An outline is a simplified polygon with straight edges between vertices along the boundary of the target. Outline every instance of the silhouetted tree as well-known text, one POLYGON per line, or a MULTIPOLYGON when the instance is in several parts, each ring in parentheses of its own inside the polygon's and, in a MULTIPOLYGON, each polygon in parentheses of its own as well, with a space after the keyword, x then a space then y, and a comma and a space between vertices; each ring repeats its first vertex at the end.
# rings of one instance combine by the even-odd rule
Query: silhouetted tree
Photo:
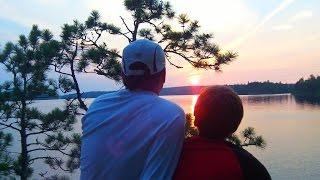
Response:
POLYGON ((100 16, 97 11, 93 11, 86 21, 83 24, 75 20, 72 25, 66 24, 62 27, 60 56, 56 58, 52 64, 56 72, 60 73, 60 86, 63 92, 75 92, 79 107, 86 111, 87 106, 81 96, 82 92, 77 79, 76 72, 93 73, 104 76, 117 82, 121 81, 120 80, 121 67, 119 61, 123 57, 117 48, 109 48, 109 46, 101 37, 115 35, 114 38, 124 37, 130 43, 140 38, 146 38, 160 43, 166 53, 166 58, 170 64, 178 68, 183 67, 173 62, 170 58, 174 56, 181 60, 186 61, 196 68, 213 69, 219 71, 221 66, 232 61, 237 57, 236 53, 229 51, 222 53, 218 45, 212 42, 213 35, 209 33, 200 33, 200 26, 198 21, 193 21, 188 18, 186 14, 176 15, 172 8, 170 3, 157 0, 124 0, 124 7, 131 13, 132 19, 129 24, 121 15, 119 19, 123 23, 124 29, 109 23, 101 22, 100 16), (174 28, 169 23, 176 23, 179 28, 174 28))
MULTIPOLYGON (((80 134, 72 134, 73 126, 76 121, 73 106, 68 106, 64 109, 56 108, 48 113, 43 113, 36 108, 31 106, 37 96, 45 94, 52 96, 56 95, 56 85, 54 81, 47 78, 47 74, 50 64, 55 57, 59 48, 59 43, 52 39, 52 34, 47 30, 40 31, 37 26, 33 26, 28 37, 20 35, 18 43, 7 43, 0 55, 0 62, 3 66, 10 76, 9 80, 0 85, 0 128, 4 131, 9 131, 16 134, 13 140, 20 144, 20 152, 13 152, 19 155, 11 157, 15 159, 12 167, 15 174, 19 176, 23 180, 27 179, 33 173, 32 164, 38 160, 45 160, 51 167, 64 169, 61 162, 63 162, 61 157, 48 155, 44 152, 53 151, 68 156, 72 156, 72 148, 67 148, 69 144, 80 141, 80 134)), ((7 140, 4 144, 8 144, 9 140, 8 136, 4 136, 7 140)))
POLYGON ((236 145, 243 147, 250 146, 254 146, 263 149, 266 147, 266 142, 262 136, 260 135, 256 135, 255 129, 252 127, 248 127, 246 128, 240 132, 240 136, 236 135, 238 134, 233 134, 229 137, 226 140, 236 145))
POLYGON ((298 80, 294 86, 294 89, 293 94, 299 98, 307 98, 305 99, 311 98, 315 98, 319 100, 320 100, 320 76, 309 75, 311 76, 309 78, 305 80, 302 77, 299 81, 298 80))
POLYGON ((291 84, 286 84, 279 82, 280 83, 276 83, 268 81, 263 81, 265 82, 249 82, 246 84, 240 84, 230 85, 230 87, 234 89, 238 94, 243 94, 241 95, 248 94, 254 95, 257 94, 278 94, 291 93, 293 88, 293 85, 291 84))
MULTIPOLYGON (((120 81, 120 74, 121 70, 119 60, 118 62, 115 50, 109 50, 104 42, 100 47, 96 44, 99 38, 93 40, 89 37, 91 33, 91 28, 90 22, 95 20, 94 14, 89 17, 85 24, 82 24, 75 20, 72 25, 66 24, 62 27, 61 40, 59 43, 59 52, 52 62, 51 64, 56 72, 60 74, 59 81, 59 87, 63 93, 76 92, 76 98, 72 101, 77 100, 78 107, 85 111, 88 109, 84 101, 81 97, 82 92, 77 77, 77 72, 82 71, 86 73, 94 73, 105 76, 116 81, 120 81), (90 71, 84 70, 84 67, 87 67, 90 66, 92 70, 90 71)), ((114 31, 114 26, 104 23, 99 30, 95 29, 97 31, 114 31)))
POLYGON ((238 57, 236 53, 229 51, 222 53, 218 45, 212 42, 213 35, 210 33, 200 33, 200 25, 198 21, 189 19, 187 15, 185 14, 176 15, 172 8, 171 4, 167 1, 149 0, 125 0, 124 3, 125 8, 131 13, 132 19, 133 21, 126 20, 120 16, 122 22, 125 28, 117 34, 124 36, 130 43, 134 41, 138 38, 146 38, 157 42, 163 45, 163 48, 166 53, 166 56, 169 63, 179 68, 183 67, 172 62, 170 58, 174 55, 182 60, 186 61, 196 68, 201 68, 219 70, 222 64, 226 64, 238 57), (172 24, 176 24, 175 28, 172 24))

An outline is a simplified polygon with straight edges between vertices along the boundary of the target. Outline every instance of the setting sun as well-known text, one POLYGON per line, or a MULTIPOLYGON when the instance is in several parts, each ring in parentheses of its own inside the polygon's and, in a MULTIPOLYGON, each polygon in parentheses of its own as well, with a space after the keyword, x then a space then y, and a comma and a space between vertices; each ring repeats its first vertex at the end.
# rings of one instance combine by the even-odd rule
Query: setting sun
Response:
POLYGON ((199 85, 200 81, 200 76, 198 75, 192 75, 194 76, 190 76, 189 79, 191 85, 199 85))

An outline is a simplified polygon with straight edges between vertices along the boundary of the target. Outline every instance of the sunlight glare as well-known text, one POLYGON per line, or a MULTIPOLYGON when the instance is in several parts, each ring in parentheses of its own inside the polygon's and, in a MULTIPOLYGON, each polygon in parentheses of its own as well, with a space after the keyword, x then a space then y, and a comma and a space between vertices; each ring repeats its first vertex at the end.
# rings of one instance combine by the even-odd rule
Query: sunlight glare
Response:
POLYGON ((200 81, 200 76, 198 75, 192 75, 194 76, 190 76, 189 79, 191 85, 199 85, 200 81))

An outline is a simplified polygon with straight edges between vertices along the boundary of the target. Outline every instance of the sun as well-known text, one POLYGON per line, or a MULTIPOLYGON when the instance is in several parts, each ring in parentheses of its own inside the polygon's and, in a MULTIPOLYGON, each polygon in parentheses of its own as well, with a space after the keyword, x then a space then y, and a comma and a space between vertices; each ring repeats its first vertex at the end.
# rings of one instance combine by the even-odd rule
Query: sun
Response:
POLYGON ((191 85, 199 85, 200 81, 200 76, 198 75, 192 75, 194 76, 190 76, 189 79, 191 85))

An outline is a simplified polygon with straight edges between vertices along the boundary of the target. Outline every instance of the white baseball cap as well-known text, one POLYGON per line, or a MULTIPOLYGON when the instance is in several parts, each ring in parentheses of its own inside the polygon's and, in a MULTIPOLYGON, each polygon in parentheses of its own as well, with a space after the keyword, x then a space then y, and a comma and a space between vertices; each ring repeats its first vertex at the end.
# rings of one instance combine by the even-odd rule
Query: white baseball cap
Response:
POLYGON ((161 71, 165 68, 165 54, 163 50, 160 45, 152 41, 145 39, 140 39, 142 40, 137 40, 131 43, 127 46, 125 47, 123 51, 122 62, 122 70, 124 74, 124 75, 128 76, 135 75, 143 75, 149 71, 151 75, 152 75, 161 71), (138 68, 134 65, 139 64, 140 64, 143 63, 149 69, 138 68))

